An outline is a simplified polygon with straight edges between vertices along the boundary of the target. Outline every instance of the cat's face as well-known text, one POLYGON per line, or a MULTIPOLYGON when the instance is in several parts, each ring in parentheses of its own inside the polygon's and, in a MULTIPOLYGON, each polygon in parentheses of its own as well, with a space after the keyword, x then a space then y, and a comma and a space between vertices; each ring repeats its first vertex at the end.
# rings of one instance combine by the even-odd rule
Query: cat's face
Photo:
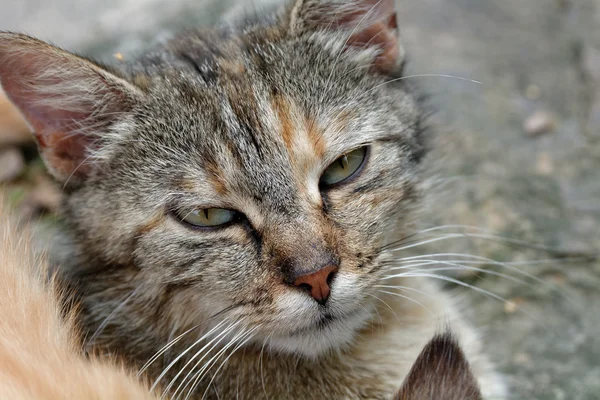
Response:
MULTIPOLYGON (((420 112, 402 82, 385 83, 398 72, 399 54, 388 55, 386 45, 398 46, 393 37, 380 40, 394 30, 392 2, 363 1, 341 23, 325 25, 314 16, 319 6, 337 7, 325 2, 298 2, 283 21, 273 26, 253 26, 226 34, 186 34, 159 52, 124 68, 123 79, 93 70, 109 86, 97 90, 110 105, 99 110, 98 99, 74 107, 61 106, 61 112, 81 113, 75 144, 47 145, 67 124, 38 139, 47 162, 59 178, 68 182, 64 211, 85 256, 112 266, 111 281, 135 289, 131 313, 148 313, 146 320, 181 331, 198 324, 231 326, 253 331, 253 340, 281 350, 312 356, 345 346, 369 319, 375 299, 373 286, 381 276, 381 246, 401 232, 417 194, 417 164, 423 150, 419 140, 420 112), (85 153, 74 156, 71 149, 84 141, 85 153), (365 21, 378 25, 372 33, 360 26, 365 21), (86 141, 90 131, 100 126, 103 132, 86 141)), ((20 37, 23 46, 45 46, 20 37)), ((48 125, 32 123, 39 133, 48 125)))

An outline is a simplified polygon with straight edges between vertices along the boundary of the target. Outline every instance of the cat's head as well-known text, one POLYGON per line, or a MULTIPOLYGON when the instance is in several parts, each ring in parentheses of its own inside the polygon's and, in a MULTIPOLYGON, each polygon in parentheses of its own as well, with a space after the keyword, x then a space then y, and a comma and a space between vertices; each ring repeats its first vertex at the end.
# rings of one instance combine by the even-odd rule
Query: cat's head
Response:
POLYGON ((152 53, 110 69, 26 36, 7 33, 0 35, 0 79, 7 94, 22 111, 34 131, 44 161, 65 189, 63 213, 84 258, 80 268, 91 287, 95 279, 106 280, 96 286, 94 311, 100 322, 115 308, 116 293, 125 288, 134 294, 110 322, 123 325, 142 318, 150 331, 185 329, 208 321, 211 326, 239 321, 237 326, 253 330, 255 339, 280 350, 312 356, 347 345, 370 317, 374 305, 373 286, 382 275, 381 247, 403 229, 418 196, 418 163, 424 152, 420 134, 421 111, 401 77, 403 53, 399 43, 393 0, 313 1, 294 1, 273 22, 248 23, 242 27, 184 34, 152 53))

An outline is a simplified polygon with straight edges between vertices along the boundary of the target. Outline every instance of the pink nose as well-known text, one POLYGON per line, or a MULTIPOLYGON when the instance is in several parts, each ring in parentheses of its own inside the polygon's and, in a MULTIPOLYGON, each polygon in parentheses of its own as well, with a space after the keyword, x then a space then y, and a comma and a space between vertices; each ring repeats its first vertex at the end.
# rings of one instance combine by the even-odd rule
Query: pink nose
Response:
POLYGON ((293 285, 306 290, 319 304, 324 305, 329 297, 330 291, 330 284, 338 269, 338 267, 334 265, 329 265, 316 272, 297 277, 293 283, 293 285))

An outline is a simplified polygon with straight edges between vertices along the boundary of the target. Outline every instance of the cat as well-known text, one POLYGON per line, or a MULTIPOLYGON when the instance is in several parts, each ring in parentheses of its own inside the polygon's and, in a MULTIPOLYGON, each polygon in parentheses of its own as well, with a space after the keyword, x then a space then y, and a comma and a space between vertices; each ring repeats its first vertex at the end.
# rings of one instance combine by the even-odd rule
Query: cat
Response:
MULTIPOLYGON (((58 300, 61 296, 59 282, 45 279, 48 267, 45 257, 34 257, 29 238, 31 234, 17 228, 8 216, 8 211, 0 200, 0 307, 1 316, 0 326, 0 398, 15 400, 36 399, 65 399, 150 400, 159 398, 148 391, 148 386, 136 380, 130 372, 110 360, 84 357, 74 322, 75 316, 64 317, 62 308, 58 300)), ((460 347, 448 331, 434 337, 420 354, 395 398, 399 400, 421 400, 426 399, 449 400, 457 399, 474 400, 482 398, 475 379, 460 347)))
POLYGON ((79 303, 77 316, 89 350, 118 357, 171 396, 222 398, 351 398, 390 399, 407 376, 415 359, 442 323, 450 326, 461 342, 484 398, 505 398, 503 382, 483 353, 476 331, 460 316, 454 299, 425 278, 393 269, 394 245, 409 235, 419 205, 421 160, 425 156, 424 113, 416 89, 402 78, 405 61, 392 0, 295 0, 274 15, 262 18, 243 18, 214 29, 185 32, 151 52, 109 67, 24 35, 9 33, 0 34, 0 83, 31 126, 45 164, 64 189, 61 213, 71 250, 57 268, 61 280, 74 292, 79 303))

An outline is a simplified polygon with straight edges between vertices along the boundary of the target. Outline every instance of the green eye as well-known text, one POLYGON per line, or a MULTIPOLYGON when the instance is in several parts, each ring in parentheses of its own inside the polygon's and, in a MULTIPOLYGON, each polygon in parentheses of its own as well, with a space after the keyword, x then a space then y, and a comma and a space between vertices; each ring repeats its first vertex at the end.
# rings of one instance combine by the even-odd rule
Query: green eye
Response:
POLYGON ((236 217, 236 212, 231 210, 218 208, 208 208, 204 209, 196 209, 190 212, 183 213, 179 214, 180 219, 191 225, 199 227, 217 227, 231 222, 236 217))
POLYGON ((367 151, 367 147, 363 147, 343 155, 335 161, 326 169, 321 177, 320 183, 327 186, 336 184, 342 182, 351 177, 360 169, 366 157, 367 151))

